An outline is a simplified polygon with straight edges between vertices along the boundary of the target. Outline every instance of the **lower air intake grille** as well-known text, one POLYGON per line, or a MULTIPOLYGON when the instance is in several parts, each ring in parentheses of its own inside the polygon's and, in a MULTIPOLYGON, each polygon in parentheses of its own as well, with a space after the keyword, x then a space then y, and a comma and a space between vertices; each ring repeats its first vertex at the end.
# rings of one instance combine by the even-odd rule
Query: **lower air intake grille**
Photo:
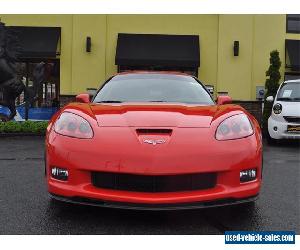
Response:
POLYGON ((284 118, 287 122, 292 123, 300 123, 300 117, 292 116, 284 116, 284 118))
POLYGON ((186 174, 182 175, 173 175, 155 176, 143 175, 123 174, 103 172, 92 172, 92 184, 96 187, 108 189, 118 190, 122 190, 140 192, 169 192, 186 191, 207 189, 215 187, 216 183, 217 175, 214 173, 186 174))

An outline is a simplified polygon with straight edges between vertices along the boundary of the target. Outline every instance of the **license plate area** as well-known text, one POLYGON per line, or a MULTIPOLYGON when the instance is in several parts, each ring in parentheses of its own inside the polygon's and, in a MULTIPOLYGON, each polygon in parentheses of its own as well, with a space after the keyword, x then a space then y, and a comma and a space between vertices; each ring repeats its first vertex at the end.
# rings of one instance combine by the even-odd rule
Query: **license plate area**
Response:
POLYGON ((288 125, 287 128, 287 132, 292 133, 300 133, 300 125, 288 125))

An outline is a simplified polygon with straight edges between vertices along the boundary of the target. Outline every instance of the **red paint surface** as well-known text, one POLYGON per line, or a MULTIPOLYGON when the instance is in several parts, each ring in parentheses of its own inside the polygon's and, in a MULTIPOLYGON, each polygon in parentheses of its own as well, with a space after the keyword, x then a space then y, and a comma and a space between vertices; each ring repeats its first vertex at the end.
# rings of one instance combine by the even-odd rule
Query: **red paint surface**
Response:
POLYGON ((77 196, 96 199, 113 201, 156 204, 165 203, 176 203, 204 201, 226 198, 244 198, 258 194, 261 186, 262 150, 261 132, 258 124, 254 117, 238 105, 218 105, 208 106, 135 103, 117 104, 98 104, 70 103, 52 118, 48 128, 46 140, 46 152, 47 182, 49 192, 59 195, 69 197, 77 196), (217 184, 215 188, 205 190, 162 193, 148 193, 112 190, 96 188, 91 183, 91 171, 102 171, 148 175, 163 175, 192 173, 217 172, 217 184), (72 112, 88 120, 94 130, 94 137, 90 139, 76 139, 57 134, 53 129, 53 124, 60 114, 65 111, 72 112), (245 138, 233 140, 219 141, 215 139, 216 128, 226 118, 243 112, 249 117, 254 130, 254 134, 245 138), (49 176, 51 165, 69 169, 69 180, 65 182, 56 180, 49 176), (254 181, 247 183, 240 183, 239 174, 242 169, 257 168, 259 177, 254 181), (170 134, 140 134, 135 130, 143 128, 165 128, 173 130, 170 134), (165 140, 165 143, 155 145, 144 143, 144 139, 165 140))

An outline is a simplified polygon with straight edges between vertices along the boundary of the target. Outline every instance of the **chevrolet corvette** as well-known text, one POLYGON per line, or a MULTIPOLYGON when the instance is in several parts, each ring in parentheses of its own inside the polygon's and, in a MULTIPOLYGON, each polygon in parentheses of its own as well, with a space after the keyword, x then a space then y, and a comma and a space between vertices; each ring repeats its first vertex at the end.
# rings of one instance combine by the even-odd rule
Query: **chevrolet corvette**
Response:
POLYGON ((47 128, 45 158, 45 174, 49 193, 53 200, 97 206, 132 209, 149 209, 154 210, 204 208, 254 202, 259 195, 262 179, 262 138, 259 124, 253 116, 240 106, 232 104, 229 96, 219 96, 215 102, 208 90, 197 78, 182 73, 170 72, 136 72, 119 73, 107 80, 92 98, 87 94, 81 94, 76 97, 76 102, 70 103, 57 112, 52 118, 47 128))

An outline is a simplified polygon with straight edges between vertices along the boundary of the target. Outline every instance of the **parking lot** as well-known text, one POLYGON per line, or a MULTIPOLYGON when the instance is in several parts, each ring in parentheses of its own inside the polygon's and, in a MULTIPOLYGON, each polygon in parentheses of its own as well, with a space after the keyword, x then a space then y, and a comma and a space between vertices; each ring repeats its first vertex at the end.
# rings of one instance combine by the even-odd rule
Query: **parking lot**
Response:
POLYGON ((134 211, 72 205, 59 206, 51 201, 48 196, 44 179, 44 165, 43 161, 44 137, 8 137, 0 139, 0 234, 222 234, 227 230, 292 230, 299 234, 300 230, 299 222, 300 210, 299 204, 300 154, 299 145, 289 142, 271 147, 265 144, 264 149, 264 160, 263 187, 259 199, 254 206, 245 208, 235 207, 230 207, 196 210, 154 212, 148 211, 134 211))

